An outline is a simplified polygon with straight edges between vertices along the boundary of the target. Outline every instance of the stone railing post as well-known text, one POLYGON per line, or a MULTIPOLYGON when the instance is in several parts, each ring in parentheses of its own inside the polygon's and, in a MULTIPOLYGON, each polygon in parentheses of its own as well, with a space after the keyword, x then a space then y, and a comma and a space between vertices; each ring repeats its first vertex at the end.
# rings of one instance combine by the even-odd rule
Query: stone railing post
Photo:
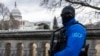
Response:
POLYGON ((17 46, 17 54, 15 55, 19 56, 23 56, 24 55, 23 52, 24 45, 22 43, 18 43, 17 46))
POLYGON ((37 56, 37 45, 34 43, 30 43, 29 46, 29 56, 37 56))
POLYGON ((100 56, 100 44, 98 44, 95 46, 96 52, 96 56, 100 56))
POLYGON ((50 50, 50 45, 51 44, 47 43, 45 45, 45 56, 49 56, 48 53, 49 48, 50 50))
POLYGON ((5 48, 5 56, 10 56, 11 52, 11 43, 6 43, 5 48))

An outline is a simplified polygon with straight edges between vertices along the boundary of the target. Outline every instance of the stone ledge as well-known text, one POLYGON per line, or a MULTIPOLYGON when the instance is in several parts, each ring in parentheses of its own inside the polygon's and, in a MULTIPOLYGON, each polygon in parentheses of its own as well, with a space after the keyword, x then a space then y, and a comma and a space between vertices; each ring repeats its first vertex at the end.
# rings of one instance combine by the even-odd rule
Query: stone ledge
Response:
MULTIPOLYGON (((27 39, 31 40, 36 39, 42 39, 40 40, 45 39, 50 39, 51 35, 53 31, 54 30, 50 31, 52 30, 49 30, 45 31, 23 31, 9 32, 0 32, 0 40, 4 39, 8 39, 6 40, 10 39, 14 39, 17 40, 15 39, 21 40, 19 39, 25 40, 29 40, 27 39)), ((88 38, 86 39, 100 39, 100 29, 87 29, 87 36, 88 38)), ((56 35, 57 35, 57 34, 56 33, 56 35)))

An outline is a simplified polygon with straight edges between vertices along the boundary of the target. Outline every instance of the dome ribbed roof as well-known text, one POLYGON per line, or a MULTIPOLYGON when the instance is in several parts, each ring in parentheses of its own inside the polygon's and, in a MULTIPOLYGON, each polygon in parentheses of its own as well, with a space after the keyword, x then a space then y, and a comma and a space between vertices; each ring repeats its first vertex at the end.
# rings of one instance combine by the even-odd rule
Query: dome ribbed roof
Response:
POLYGON ((21 16, 21 12, 16 8, 14 8, 11 12, 12 15, 16 17, 17 16, 21 16))

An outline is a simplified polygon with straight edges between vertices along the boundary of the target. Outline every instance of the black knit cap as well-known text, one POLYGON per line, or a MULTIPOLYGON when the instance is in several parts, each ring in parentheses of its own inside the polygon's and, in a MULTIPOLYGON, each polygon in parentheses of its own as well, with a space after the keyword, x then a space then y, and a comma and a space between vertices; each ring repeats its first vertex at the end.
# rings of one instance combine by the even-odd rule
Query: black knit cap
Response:
POLYGON ((64 7, 61 14, 64 14, 70 12, 72 15, 73 13, 74 18, 75 16, 75 9, 70 5, 65 7, 64 7))

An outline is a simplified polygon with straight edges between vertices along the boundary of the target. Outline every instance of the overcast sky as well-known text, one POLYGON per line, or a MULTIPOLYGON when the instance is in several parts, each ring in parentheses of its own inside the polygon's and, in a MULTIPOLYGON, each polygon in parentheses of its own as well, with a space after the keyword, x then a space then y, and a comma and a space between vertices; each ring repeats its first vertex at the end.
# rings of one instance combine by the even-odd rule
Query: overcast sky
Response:
MULTIPOLYGON (((7 6, 10 10, 10 12, 13 8, 14 10, 14 5, 15 1, 16 1, 17 5, 17 8, 21 11, 22 15, 22 19, 25 20, 32 21, 30 22, 43 21, 52 21, 54 17, 55 16, 59 16, 63 7, 59 9, 56 9, 55 12, 52 12, 49 10, 40 6, 40 0, 3 0, 1 1, 0 2, 1 2, 5 4, 5 6, 7 6)), ((90 19, 86 13, 92 11, 94 11, 94 9, 86 8, 84 9, 82 9, 76 10, 76 13, 79 12, 76 17, 78 17, 76 19, 81 22, 84 23, 85 23, 89 22, 89 18, 90 19)), ((93 13, 91 18, 94 18, 94 14, 93 13)), ((94 21, 98 21, 96 20, 91 20, 94 21)))
POLYGON ((47 9, 40 6, 40 0, 2 0, 2 1, 0 1, 1 2, 5 4, 5 6, 7 6, 10 9, 10 12, 11 10, 14 9, 14 3, 15 3, 15 1, 16 1, 17 4, 17 7, 21 12, 22 13, 22 16, 23 18, 22 18, 23 20, 28 20, 28 21, 52 21, 52 19, 53 19, 54 15, 56 15, 59 14, 60 11, 57 10, 57 11, 55 11, 55 13, 52 12, 50 12, 50 10, 48 10, 47 9), (55 13, 57 13, 55 14, 55 13))

